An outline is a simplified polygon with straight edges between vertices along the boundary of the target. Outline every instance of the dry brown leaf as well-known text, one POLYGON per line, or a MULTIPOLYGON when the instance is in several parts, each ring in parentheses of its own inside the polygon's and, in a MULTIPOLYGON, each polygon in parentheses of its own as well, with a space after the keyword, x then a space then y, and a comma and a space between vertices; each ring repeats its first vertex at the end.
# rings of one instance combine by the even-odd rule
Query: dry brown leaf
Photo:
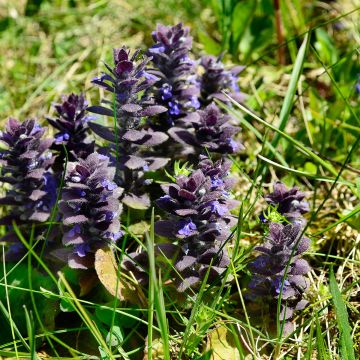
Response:
POLYGON ((215 329, 208 334, 206 349, 207 351, 212 350, 212 353, 210 359, 213 360, 240 360, 240 355, 235 343, 234 339, 234 335, 227 329, 225 325, 221 325, 215 329))
POLYGON ((119 297, 117 298, 124 301, 123 292, 124 287, 117 275, 117 267, 114 255, 112 251, 109 247, 98 249, 95 254, 95 269, 99 279, 103 285, 109 292, 111 295, 119 297), (116 294, 116 287, 117 289, 117 295, 116 294))
POLYGON ((100 281, 110 294, 117 297, 120 301, 127 301, 133 304, 139 305, 140 307, 147 306, 146 300, 140 288, 137 288, 129 283, 118 271, 118 267, 113 252, 110 247, 103 247, 105 248, 98 249, 95 254, 95 270, 100 281))

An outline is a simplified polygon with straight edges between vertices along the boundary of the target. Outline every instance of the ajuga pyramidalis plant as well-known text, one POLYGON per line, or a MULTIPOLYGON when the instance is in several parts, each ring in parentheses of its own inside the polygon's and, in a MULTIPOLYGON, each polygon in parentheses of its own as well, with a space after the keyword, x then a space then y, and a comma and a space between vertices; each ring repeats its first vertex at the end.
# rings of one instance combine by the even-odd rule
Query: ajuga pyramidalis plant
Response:
POLYGON ((185 128, 173 127, 168 132, 171 137, 179 143, 193 147, 196 154, 204 154, 205 151, 217 153, 223 155, 237 153, 245 147, 233 137, 241 130, 239 128, 230 124, 230 116, 223 114, 217 106, 212 103, 203 110, 199 110, 189 116, 184 118, 184 122, 189 124, 189 126, 185 128))
POLYGON ((244 94, 241 93, 238 84, 238 79, 237 75, 245 68, 241 66, 236 66, 230 69, 226 69, 224 65, 221 61, 221 57, 207 56, 203 56, 200 61, 200 69, 201 73, 198 77, 197 80, 200 90, 200 95, 199 99, 202 105, 209 105, 215 98, 224 102, 229 102, 229 100, 222 92, 224 91, 236 101, 241 103, 244 99, 244 94))
MULTIPOLYGON (((129 51, 124 47, 113 50, 114 67, 105 64, 108 72, 103 74, 98 78, 92 80, 93 83, 103 88, 115 97, 102 101, 108 106, 91 106, 87 109, 91 112, 112 117, 115 117, 119 120, 117 124, 121 130, 136 129, 140 124, 141 117, 148 116, 153 116, 166 111, 167 109, 159 105, 155 105, 154 100, 150 97, 139 96, 139 93, 145 91, 160 79, 155 76, 153 76, 146 71, 146 66, 150 60, 148 57, 141 55, 140 50, 136 50, 131 56, 129 51)), ((106 139, 112 142, 116 139, 106 139)), ((120 138, 124 133, 119 133, 120 138)))
POLYGON ((198 95, 199 91, 195 81, 195 63, 189 56, 192 45, 192 38, 189 34, 189 29, 180 23, 174 26, 166 26, 158 24, 156 29, 152 34, 155 44, 148 49, 148 53, 152 58, 152 62, 154 69, 149 68, 148 71, 161 80, 154 84, 156 102, 164 106, 168 109, 167 113, 161 114, 159 124, 162 129, 170 127, 177 123, 177 120, 189 111, 199 108, 200 104, 198 100, 198 95))
MULTIPOLYGON (((42 139, 45 130, 33 120, 27 120, 22 123, 15 119, 10 118, 7 123, 5 131, 0 133, 0 139, 8 147, 0 152, 1 174, 0 181, 10 185, 10 189, 6 191, 6 196, 0 199, 0 204, 10 206, 11 208, 8 214, 0 219, 0 224, 11 226, 13 221, 18 225, 45 222, 49 218, 56 199, 56 184, 50 169, 53 163, 54 159, 48 150, 52 143, 52 139, 42 139)), ((16 236, 11 229, 6 238, 6 240, 13 243, 9 251, 9 257, 16 254, 22 247, 18 241, 16 236)), ((39 235, 38 230, 36 235, 39 235)))
MULTIPOLYGON (((295 311, 304 309, 308 302, 303 299, 303 294, 309 287, 309 280, 304 276, 310 271, 310 267, 306 260, 300 258, 310 245, 310 240, 303 235, 303 228, 305 221, 302 215, 309 210, 309 204, 304 200, 305 195, 295 187, 288 190, 285 185, 280 182, 275 182, 273 193, 266 195, 265 199, 272 207, 271 211, 275 211, 282 216, 276 217, 280 222, 271 222, 271 215, 269 221, 269 232, 263 245, 255 247, 255 251, 261 253, 254 261, 249 264, 249 268, 253 275, 249 284, 248 298, 268 305, 270 314, 276 314, 279 298, 281 293, 281 307, 279 317, 280 323, 284 323, 284 334, 288 334, 294 329, 291 321, 295 311)), ((262 214, 262 221, 268 222, 262 214)), ((277 319, 273 318, 273 323, 277 319)))
MULTIPOLYGON (((176 280, 177 290, 181 292, 186 290, 190 287, 196 287, 209 269, 209 281, 212 281, 226 270, 229 260, 225 244, 231 234, 230 229, 236 222, 235 218, 229 211, 238 205, 237 201, 230 199, 229 192, 233 184, 233 180, 227 177, 231 162, 224 160, 220 160, 214 163, 206 158, 202 158, 197 169, 188 176, 184 175, 177 176, 176 183, 162 186, 166 194, 156 201, 157 205, 167 214, 167 219, 155 222, 155 232, 159 235, 170 239, 176 246, 164 245, 159 249, 174 258, 174 267, 177 273, 176 280)), ((136 272, 134 261, 144 265, 144 255, 134 255, 134 259, 125 261, 125 266, 136 272)))
MULTIPOLYGON (((271 223, 269 227, 269 233, 264 244, 255 248, 260 254, 253 262, 248 265, 253 275, 249 284, 249 291, 248 295, 254 300, 261 301, 269 306, 269 313, 273 315, 276 314, 279 298, 281 293, 280 323, 285 322, 284 327, 284 334, 290 333, 293 329, 293 325, 291 321, 295 311, 304 309, 308 302, 303 299, 303 294, 309 287, 309 280, 304 276, 310 271, 310 267, 306 260, 301 258, 302 254, 308 249, 310 242, 308 238, 302 236, 302 228, 300 224, 289 224, 285 225, 278 223, 271 223), (287 269, 285 279, 284 276, 286 267, 287 269)), ((277 320, 274 315, 273 321, 277 320)))
POLYGON ((150 117, 166 111, 166 107, 155 105, 153 99, 149 96, 140 96, 141 93, 153 85, 158 79, 144 71, 149 58, 140 55, 138 50, 131 56, 127 48, 114 49, 114 67, 106 66, 108 72, 93 80, 93 84, 100 86, 110 93, 112 98, 102 101, 109 107, 97 106, 89 106, 88 111, 107 116, 115 117, 115 128, 113 129, 89 121, 89 126, 97 135, 110 142, 109 153, 117 170, 115 182, 125 190, 122 202, 130 207, 138 209, 145 209, 150 206, 150 199, 143 188, 148 184, 148 180, 144 178, 144 171, 154 171, 164 166, 170 158, 154 156, 153 148, 161 144, 169 138, 164 132, 154 131, 141 121, 143 117, 150 117))
POLYGON ((304 200, 306 194, 302 192, 296 187, 289 189, 282 183, 278 180, 274 185, 274 191, 271 193, 265 196, 265 199, 269 205, 275 207, 277 212, 284 216, 288 221, 293 222, 304 222, 302 215, 309 212, 309 206, 308 202, 304 200))
POLYGON ((48 122, 58 131, 55 135, 55 139, 51 149, 56 150, 57 154, 55 163, 57 168, 61 169, 65 159, 64 145, 65 145, 70 162, 81 158, 85 158, 90 154, 94 152, 94 142, 87 140, 87 135, 88 129, 87 122, 92 118, 86 113, 87 103, 83 94, 78 95, 74 94, 71 94, 67 96, 63 96, 61 103, 53 105, 56 111, 56 118, 47 118, 48 122))
POLYGON ((94 252, 98 249, 106 245, 119 239, 122 234, 119 220, 122 209, 118 199, 124 189, 118 187, 114 182, 115 168, 109 166, 109 158, 96 152, 91 154, 85 159, 81 159, 77 162, 69 162, 66 172, 65 183, 59 207, 63 217, 62 221, 65 228, 63 239, 63 244, 67 247, 71 247, 68 256, 69 267, 85 269, 93 266, 94 256, 94 252))

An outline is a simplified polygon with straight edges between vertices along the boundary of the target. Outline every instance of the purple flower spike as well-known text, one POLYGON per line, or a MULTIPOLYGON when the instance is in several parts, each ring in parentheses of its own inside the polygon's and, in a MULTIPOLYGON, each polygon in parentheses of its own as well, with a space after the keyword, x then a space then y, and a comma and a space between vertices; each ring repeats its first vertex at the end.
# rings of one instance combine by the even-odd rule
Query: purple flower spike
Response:
POLYGON ((189 54, 192 47, 192 39, 189 35, 189 29, 180 23, 174 26, 166 26, 159 24, 152 35, 155 43, 148 51, 148 55, 152 57, 152 62, 155 69, 149 69, 148 72, 152 72, 160 77, 160 81, 155 84, 156 89, 154 95, 157 102, 168 109, 168 114, 160 114, 158 127, 170 127, 189 111, 199 108, 198 96, 199 91, 197 86, 190 80, 195 77, 195 69, 194 62, 190 59, 189 54))
POLYGON ((305 194, 296 187, 289 189, 282 183, 278 181, 274 185, 274 192, 265 196, 265 200, 271 205, 276 206, 279 213, 287 218, 290 222, 294 222, 297 220, 303 220, 302 215, 309 211, 309 206, 308 202, 304 200, 305 194))
POLYGON ((116 241, 120 235, 120 223, 118 218, 121 213, 121 206, 118 199, 122 193, 122 189, 118 188, 113 182, 115 172, 114 168, 109 167, 109 158, 102 156, 97 153, 93 153, 85 159, 80 159, 79 162, 73 162, 68 164, 65 181, 65 186, 62 192, 62 198, 59 204, 59 209, 63 216, 63 223, 66 229, 63 238, 63 244, 66 246, 74 246, 74 250, 69 259, 69 266, 76 267, 86 268, 85 264, 91 264, 93 253, 99 248, 105 245, 110 241, 116 241))
MULTIPOLYGON (((1 172, 0 181, 10 185, 10 189, 6 190, 5 196, 0 199, 0 204, 12 207, 8 214, 0 218, 0 224, 10 226, 14 220, 19 225, 28 224, 28 228, 30 223, 42 223, 48 220, 55 202, 56 196, 56 182, 50 170, 54 160, 49 151, 52 141, 42 139, 45 129, 36 124, 34 120, 27 120, 22 123, 15 119, 10 118, 7 123, 5 131, 0 133, 0 140, 6 145, 6 149, 0 150, 1 165, 1 172)), ((15 243, 10 251, 12 259, 16 260, 16 253, 18 239, 16 235, 12 236, 13 232, 10 228, 10 232, 5 237, 14 239, 15 243)), ((37 237, 42 231, 40 227, 37 227, 35 235, 37 237)))
POLYGON ((244 96, 239 89, 237 76, 244 68, 240 66, 237 66, 231 69, 226 69, 224 65, 221 61, 221 57, 216 58, 213 56, 203 56, 201 60, 200 64, 203 69, 202 75, 198 77, 198 82, 200 86, 201 97, 200 98, 202 104, 207 105, 211 103, 215 98, 228 103, 229 99, 221 92, 226 91, 235 101, 241 102, 244 100, 244 96))
POLYGON ((42 139, 45 129, 36 124, 34 120, 27 120, 22 123, 14 119, 9 119, 6 127, 6 131, 0 134, 0 140, 7 145, 7 150, 0 150, 2 166, 2 172, 0 181, 8 183, 12 186, 12 190, 8 190, 5 197, 0 199, 1 205, 8 205, 13 206, 9 216, 2 217, 1 224, 11 224, 13 219, 19 224, 35 221, 36 222, 44 222, 49 218, 53 203, 54 195, 56 198, 56 185, 52 176, 49 171, 54 161, 54 157, 46 155, 53 141, 42 139))
POLYGON ((80 158, 85 158, 94 151, 94 143, 87 140, 87 135, 88 129, 87 122, 90 117, 86 114, 87 103, 83 95, 71 94, 67 96, 63 96, 62 103, 54 104, 57 115, 56 119, 47 118, 48 122, 56 129, 60 132, 55 135, 55 139, 53 147, 58 153, 55 163, 55 169, 61 171, 66 155, 63 146, 65 145, 71 162, 80 158))
MULTIPOLYGON (((91 81, 95 84, 101 87, 112 95, 116 94, 116 115, 118 119, 122 119, 121 124, 121 133, 130 129, 137 129, 140 124, 141 117, 146 116, 153 116, 166 111, 165 107, 155 105, 154 100, 147 96, 140 97, 139 93, 147 90, 157 82, 159 78, 144 70, 151 58, 140 55, 140 50, 136 50, 131 56, 129 51, 124 47, 118 49, 114 49, 113 55, 114 59, 114 67, 106 66, 110 73, 103 74, 100 78, 91 81)), ((117 141, 114 134, 108 134, 109 130, 105 127, 95 124, 89 123, 93 131, 106 140, 111 141, 115 143, 117 141)), ((101 106, 89 106, 88 111, 101 115, 114 117, 114 109, 101 106)))
MULTIPOLYGON (((131 208, 146 210, 150 205, 150 200, 146 192, 146 187, 151 180, 145 178, 144 172, 155 171, 165 166, 170 159, 156 156, 156 147, 167 141, 169 137, 162 131, 154 131, 148 122, 143 122, 144 118, 150 118, 167 111, 166 107, 156 104, 155 100, 149 92, 153 85, 159 81, 159 77, 145 70, 150 58, 141 55, 139 49, 132 53, 126 47, 113 50, 114 66, 105 65, 108 72, 97 79, 93 79, 93 83, 103 88, 109 95, 109 100, 103 100, 104 104, 113 104, 113 99, 115 95, 115 109, 111 106, 91 106, 87 110, 97 114, 116 118, 122 120, 117 122, 118 129, 112 129, 94 122, 89 122, 89 126, 93 132, 111 144, 106 151, 117 169, 115 183, 124 188, 124 195, 121 202, 131 208)), ((171 97, 171 87, 163 86, 161 95, 165 98, 171 97)), ((104 185, 109 190, 115 185, 104 185)))
POLYGON ((200 110, 196 113, 191 114, 188 118, 187 122, 192 126, 185 129, 178 127, 171 128, 168 132, 172 138, 182 144, 190 145, 196 148, 201 153, 205 150, 222 154, 231 154, 236 153, 245 148, 232 137, 240 131, 240 129, 229 124, 230 117, 221 113, 220 109, 215 104, 211 104, 203 110, 200 110))
MULTIPOLYGON (((229 258, 224 244, 231 234, 230 228, 236 224, 236 219, 228 212, 239 204, 235 200, 231 200, 224 196, 223 192, 230 190, 232 182, 227 176, 230 165, 230 161, 220 160, 214 163, 209 158, 201 157, 198 169, 193 171, 189 176, 181 175, 177 177, 176 183, 162 186, 166 194, 155 202, 167 215, 167 219, 155 223, 155 231, 158 235, 179 241, 179 245, 165 244, 171 248, 167 256, 175 260, 174 266, 181 277, 175 276, 178 292, 186 291, 189 287, 196 288, 209 269, 209 281, 213 281, 224 272, 229 264, 229 258), (218 180, 216 188, 211 185, 214 179, 218 180)), ((144 281, 145 274, 132 261, 127 261, 124 266, 139 276, 139 280, 144 281)), ((133 259, 142 261, 143 254, 138 254, 133 259)))
POLYGON ((278 299, 281 294, 281 306, 280 321, 285 320, 285 325, 291 325, 291 320, 295 311, 305 307, 306 301, 302 299, 304 293, 309 287, 309 281, 305 276, 310 270, 310 265, 300 256, 309 248, 309 239, 302 236, 302 226, 299 224, 288 224, 285 226, 278 223, 270 223, 269 228, 269 233, 264 244, 255 248, 260 254, 256 259, 249 264, 249 268, 252 273, 252 277, 248 286, 249 290, 247 294, 248 298, 258 302, 262 301, 269 304, 270 310, 276 313, 278 299), (286 268, 286 277, 284 278, 286 268))

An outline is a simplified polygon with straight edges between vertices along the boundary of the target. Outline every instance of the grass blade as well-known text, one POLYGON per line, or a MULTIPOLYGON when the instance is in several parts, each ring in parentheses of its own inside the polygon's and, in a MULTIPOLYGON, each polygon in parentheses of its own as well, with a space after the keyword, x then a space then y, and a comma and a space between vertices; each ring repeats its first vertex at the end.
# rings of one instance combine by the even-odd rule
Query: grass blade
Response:
POLYGON ((339 331, 340 341, 340 350, 343 359, 351 360, 355 360, 354 346, 352 340, 351 332, 351 328, 349 323, 347 310, 337 283, 334 274, 332 267, 330 270, 330 277, 329 281, 330 291, 332 295, 336 316, 339 331))
POLYGON ((319 320, 317 312, 315 313, 316 327, 316 342, 318 355, 318 359, 321 360, 330 360, 329 354, 327 350, 325 342, 323 337, 319 320))
POLYGON ((148 359, 152 359, 152 334, 153 310, 155 310, 163 344, 164 360, 170 360, 169 337, 169 333, 166 316, 166 312, 160 276, 158 281, 156 273, 154 247, 154 240, 155 236, 154 231, 154 209, 152 209, 151 224, 150 233, 148 237, 148 250, 150 274, 149 277, 149 294, 148 335, 148 359))
POLYGON ((280 135, 286 139, 291 143, 299 150, 305 154, 315 162, 319 163, 321 165, 336 177, 338 173, 334 167, 328 162, 324 160, 319 156, 300 142, 296 140, 291 136, 280 130, 276 127, 262 119, 244 106, 236 101, 226 94, 224 95, 238 108, 249 115, 256 120, 265 126, 276 132, 280 135))
MULTIPOLYGON (((334 183, 337 180, 330 177, 324 176, 322 176, 315 174, 310 173, 284 166, 277 163, 259 154, 259 155, 256 156, 259 158, 263 161, 271 165, 284 170, 287 172, 290 172, 300 176, 304 176, 318 181, 334 183)), ((354 187, 355 185, 348 181, 344 180, 339 180, 336 182, 346 185, 350 187, 354 187)))
MULTIPOLYGON (((304 63, 307 50, 309 46, 310 39, 310 35, 311 34, 307 33, 296 58, 290 81, 285 97, 283 105, 280 112, 279 119, 280 123, 278 128, 281 132, 284 130, 288 121, 291 110, 292 110, 294 97, 296 92, 298 82, 301 75, 304 63)), ((280 135, 278 132, 274 137, 272 144, 273 147, 276 148, 280 139, 280 135)))
POLYGON ((346 215, 344 216, 334 223, 330 225, 324 229, 315 233, 313 236, 317 236, 322 234, 337 226, 339 224, 346 221, 357 214, 359 211, 360 213, 360 205, 358 206, 346 215))

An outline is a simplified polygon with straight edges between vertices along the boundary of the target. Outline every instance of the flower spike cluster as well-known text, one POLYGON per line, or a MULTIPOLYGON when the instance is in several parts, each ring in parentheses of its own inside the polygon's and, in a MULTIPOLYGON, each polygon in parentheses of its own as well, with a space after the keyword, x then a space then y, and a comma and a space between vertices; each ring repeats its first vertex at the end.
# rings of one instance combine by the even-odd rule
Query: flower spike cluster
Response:
MULTIPOLYGON (((1 150, 0 154, 1 174, 0 181, 10 184, 11 188, 6 191, 6 196, 0 199, 0 204, 11 206, 11 211, 0 219, 0 224, 10 226, 14 220, 17 225, 34 222, 40 223, 45 222, 49 218, 56 199, 56 184, 52 174, 49 172, 54 160, 48 150, 53 142, 49 139, 42 139, 45 129, 41 127, 33 120, 27 120, 21 123, 15 119, 10 118, 6 126, 6 130, 0 134, 0 140, 8 146, 5 150, 1 150)), ((15 241, 14 248, 19 247, 17 236, 12 231, 5 237, 10 241, 15 241)), ((13 247, 10 247, 10 253, 13 247)))
POLYGON ((184 120, 192 126, 185 128, 173 127, 168 132, 173 139, 182 144, 193 146, 199 154, 206 152, 205 149, 210 152, 214 152, 224 155, 237 153, 244 148, 242 144, 235 140, 233 136, 239 132, 239 128, 229 124, 230 116, 222 114, 219 108, 214 104, 210 104, 203 110, 199 110, 195 113, 193 113, 184 120))
MULTIPOLYGON (((111 94, 115 99, 111 98, 103 101, 108 106, 89 106, 88 111, 98 114, 112 117, 116 116, 118 125, 122 130, 135 129, 139 127, 141 118, 145 116, 154 116, 168 109, 158 105, 154 105, 154 101, 150 98, 144 97, 139 97, 139 93, 148 89, 159 79, 146 72, 145 68, 150 59, 140 55, 140 50, 136 50, 130 57, 130 52, 124 47, 113 50, 114 67, 112 68, 108 65, 106 65, 108 72, 103 74, 98 78, 95 78, 92 82, 111 94)), ((99 125, 93 127, 91 122, 90 125, 94 131, 107 140, 114 141, 115 139, 110 140, 103 136, 101 132, 102 127, 99 125)))
POLYGON ((41 127, 33 120, 27 120, 21 123, 15 119, 10 118, 6 127, 6 131, 1 133, 0 140, 7 145, 7 149, 1 151, 2 175, 0 181, 11 184, 11 190, 8 191, 5 197, 0 200, 1 205, 9 205, 13 207, 10 215, 2 218, 1 224, 11 224, 12 219, 21 223, 29 221, 36 221, 45 222, 49 217, 53 201, 49 193, 52 181, 49 170, 54 160, 48 150, 52 143, 50 139, 42 139, 45 129, 41 127))
POLYGON ((295 187, 288 190, 285 185, 277 181, 274 186, 274 192, 265 196, 265 200, 271 205, 275 207, 276 211, 286 219, 283 223, 271 222, 269 226, 269 233, 264 244, 254 249, 261 254, 249 264, 249 268, 253 275, 248 286, 249 290, 248 297, 256 301, 261 301, 268 304, 271 313, 276 313, 278 301, 281 293, 281 303, 280 322, 284 321, 284 334, 292 333, 293 325, 291 321, 295 311, 304 309, 308 303, 303 297, 304 292, 309 288, 309 281, 305 276, 310 270, 309 263, 300 257, 310 247, 310 240, 303 235, 303 228, 305 221, 302 215, 309 210, 309 204, 304 200, 305 195, 295 187))
POLYGON ((237 83, 238 81, 237 75, 245 68, 241 66, 236 66, 229 70, 225 69, 224 65, 221 61, 221 57, 216 58, 213 56, 202 56, 200 63, 203 72, 197 80, 199 84, 201 97, 200 98, 201 103, 205 105, 210 104, 215 98, 224 102, 229 102, 229 99, 221 92, 224 91, 236 101, 241 103, 244 99, 244 96, 241 92, 237 83))
POLYGON ((95 152, 84 159, 68 164, 65 181, 65 186, 62 192, 62 197, 59 203, 59 208, 63 218, 62 222, 65 227, 65 231, 63 237, 63 245, 73 247, 68 258, 69 266, 76 268, 87 269, 93 265, 93 255, 96 250, 108 244, 117 240, 121 237, 120 224, 119 220, 122 208, 118 199, 121 194, 123 189, 119 188, 113 181, 115 173, 115 168, 109 166, 109 159, 105 156, 95 152))
POLYGON ((53 105, 58 115, 55 119, 47 118, 48 122, 59 132, 55 134, 55 140, 52 147, 59 153, 55 161, 62 164, 64 162, 65 156, 63 145, 65 145, 67 150, 70 162, 81 158, 85 158, 94 151, 94 142, 86 142, 88 128, 87 123, 90 118, 86 113, 87 103, 83 94, 77 95, 73 93, 62 98, 62 103, 53 105))
MULTIPOLYGON (((167 257, 175 258, 174 262, 177 291, 182 292, 190 288, 195 288, 209 270, 209 281, 212 281, 226 270, 229 260, 225 244, 231 234, 230 229, 236 222, 235 217, 229 211, 237 206, 238 202, 229 198, 229 192, 233 184, 232 180, 227 177, 231 162, 224 160, 220 160, 215 163, 204 157, 197 170, 193 171, 189 176, 181 175, 176 179, 176 183, 162 186, 166 194, 159 198, 156 203, 167 215, 167 220, 162 220, 155 223, 155 233, 171 240, 175 243, 165 245, 167 257)), ((144 254, 133 255, 133 260, 127 260, 124 265, 136 273, 135 263, 144 263, 144 254)), ((159 251, 164 251, 164 244, 159 251)), ((143 274, 138 269, 137 273, 143 274)))
POLYGON ((305 193, 302 192, 296 187, 289 189, 282 183, 279 181, 274 184, 274 191, 271 193, 265 196, 265 199, 269 205, 275 206, 277 211, 286 218, 289 222, 303 221, 302 215, 309 212, 309 205, 305 199, 305 193))
MULTIPOLYGON (((197 61, 191 60, 192 39, 187 28, 180 23, 174 26, 159 25, 152 34, 154 43, 143 56, 138 49, 133 52, 124 47, 113 49, 113 65, 105 65, 107 71, 91 82, 103 89, 107 95, 100 105, 88 106, 83 94, 70 94, 54 105, 57 114, 47 122, 57 130, 53 139, 43 139, 45 130, 33 120, 19 121, 10 118, 0 139, 6 146, 0 149, 0 182, 6 184, 0 204, 7 207, 4 216, 0 218, 0 225, 7 225, 8 233, 0 239, 10 245, 6 260, 16 260, 27 251, 19 242, 13 228, 14 221, 28 235, 30 229, 35 229, 36 241, 44 236, 44 222, 51 222, 45 237, 51 239, 51 254, 66 261, 71 268, 86 270, 106 261, 106 257, 98 258, 99 250, 117 242, 122 236, 121 225, 122 207, 127 206, 127 219, 132 220, 144 217, 137 223, 127 226, 128 238, 138 240, 137 234, 145 235, 148 228, 149 208, 156 203, 158 211, 154 228, 156 235, 162 238, 160 243, 154 245, 157 266, 172 264, 166 284, 173 284, 179 293, 196 291, 205 277, 214 286, 231 264, 227 243, 231 237, 233 228, 238 222, 232 212, 239 204, 231 195, 235 180, 229 177, 231 163, 225 156, 238 153, 244 146, 236 139, 240 129, 231 118, 218 107, 215 100, 229 102, 224 92, 240 103, 244 98, 238 87, 238 76, 242 67, 225 68, 220 57, 206 56, 197 61), (112 118, 113 126, 105 126, 93 121, 87 112, 112 118), (91 139, 92 132, 104 140, 97 143, 91 139), (175 168, 173 173, 164 168, 169 163, 175 168), (172 183, 164 183, 165 174, 171 179, 172 183), (57 194, 61 195, 56 213, 57 194), (66 156, 69 161, 64 169, 66 156)), ((305 220, 303 215, 310 210, 304 194, 296 187, 288 189, 282 182, 276 182, 272 193, 264 196, 269 208, 260 217, 266 232, 264 243, 254 248, 258 255, 248 265, 251 275, 246 298, 267 306, 274 315, 280 305, 280 320, 285 326, 285 334, 291 332, 295 312, 308 306, 304 296, 310 285, 307 275, 311 267, 303 257, 311 242, 304 234, 305 220)), ((148 283, 149 254, 145 251, 139 252, 138 242, 129 241, 123 255, 122 267, 142 285, 148 283)))
POLYGON ((144 171, 154 171, 166 165, 170 158, 155 156, 152 148, 164 143, 169 137, 161 131, 154 131, 141 123, 141 117, 150 117, 166 111, 165 107, 158 105, 154 105, 154 101, 148 96, 140 96, 140 92, 145 91, 155 83, 158 79, 146 72, 145 68, 150 58, 141 58, 138 50, 131 57, 128 50, 124 48, 114 49, 114 68, 107 67, 109 72, 92 81, 115 96, 115 110, 112 109, 113 101, 104 101, 110 107, 96 106, 89 107, 88 111, 112 117, 116 114, 117 129, 113 130, 105 126, 93 122, 89 123, 90 128, 98 135, 111 143, 110 150, 117 172, 115 180, 118 185, 124 188, 124 195, 122 202, 131 208, 144 209, 150 207, 150 199, 143 188, 146 184, 144 177, 144 171))
POLYGON ((152 34, 155 44, 149 48, 148 53, 152 58, 152 63, 155 69, 147 70, 161 79, 155 84, 157 91, 155 95, 157 103, 166 106, 168 110, 166 121, 160 124, 164 127, 171 127, 177 121, 175 120, 187 113, 188 109, 197 109, 200 105, 198 98, 199 91, 195 83, 195 62, 189 58, 189 53, 192 47, 192 39, 187 28, 180 23, 174 26, 166 26, 159 24, 156 29, 152 34))

